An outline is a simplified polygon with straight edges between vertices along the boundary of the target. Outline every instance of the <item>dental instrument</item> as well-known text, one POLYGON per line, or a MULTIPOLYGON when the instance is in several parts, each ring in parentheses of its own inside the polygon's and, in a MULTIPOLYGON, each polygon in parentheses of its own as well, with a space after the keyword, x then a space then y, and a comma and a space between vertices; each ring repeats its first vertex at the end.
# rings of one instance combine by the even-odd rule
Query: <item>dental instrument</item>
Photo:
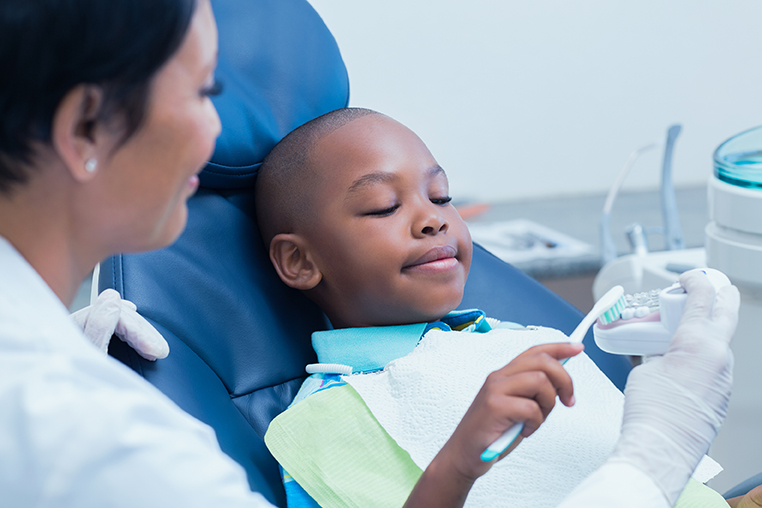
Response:
POLYGON ((637 149, 630 153, 624 165, 620 171, 614 184, 609 191, 606 198, 603 209, 600 224, 601 251, 602 263, 604 265, 617 257, 617 253, 616 246, 610 232, 610 215, 614 202, 625 179, 634 164, 641 155, 659 146, 656 142, 637 149))
MULTIPOLYGON (((620 315, 607 323, 600 319, 593 327, 594 336, 597 346, 609 353, 622 355, 643 356, 661 355, 666 353, 674 333, 680 321, 687 296, 687 294, 678 282, 664 289, 625 295, 626 304, 620 315)), ((706 268, 704 272, 717 290, 731 284, 727 276, 718 270, 706 268)))
MULTIPOLYGON (((677 250, 685 248, 677 208, 672 175, 672 162, 675 142, 680 133, 682 128, 680 124, 676 124, 669 127, 664 145, 663 161, 661 172, 661 189, 662 215, 664 223, 664 228, 643 228, 638 224, 642 237, 637 243, 640 252, 648 251, 645 240, 645 235, 654 232, 664 232, 666 250, 677 250)), ((602 212, 599 228, 601 247, 601 260, 603 266, 617 258, 617 250, 610 231, 610 216, 613 204, 626 177, 637 159, 644 153, 660 146, 660 143, 652 143, 635 150, 630 154, 607 195, 602 212)))
MULTIPOLYGON (((624 291, 621 286, 615 286, 596 302, 592 309, 583 319, 569 337, 569 343, 581 343, 590 326, 599 319, 604 323, 609 323, 618 318, 625 306, 624 291)), ((508 429, 483 452, 480 457, 482 461, 488 462, 497 458, 512 444, 524 428, 524 422, 518 422, 508 429)), ((563 365, 567 362, 568 358, 559 362, 563 365)))
POLYGON ((674 149, 674 144, 681 131, 681 125, 677 124, 672 126, 668 129, 664 152, 664 156, 661 177, 662 175, 661 189, 662 209, 665 231, 665 242, 667 250, 679 250, 685 248, 677 208, 672 176, 672 161, 674 149))
POLYGON ((646 233, 643 227, 637 223, 632 223, 625 231, 632 250, 633 254, 643 256, 647 254, 648 250, 646 238, 646 233))

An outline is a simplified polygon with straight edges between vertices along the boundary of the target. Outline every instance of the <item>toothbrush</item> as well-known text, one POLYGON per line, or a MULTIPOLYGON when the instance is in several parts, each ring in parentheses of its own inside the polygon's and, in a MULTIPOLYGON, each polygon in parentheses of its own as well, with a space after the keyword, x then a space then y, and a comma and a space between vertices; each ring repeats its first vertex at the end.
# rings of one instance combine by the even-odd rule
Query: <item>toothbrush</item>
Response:
MULTIPOLYGON (((596 302, 591 311, 587 314, 569 337, 569 343, 581 343, 591 325, 598 319, 603 323, 611 323, 619 317, 626 304, 622 286, 615 286, 596 302)), ((508 429, 481 454, 481 461, 488 462, 494 460, 502 454, 515 440, 524 428, 524 422, 518 422, 508 429)), ((563 365, 568 361, 567 357, 559 362, 563 365)))

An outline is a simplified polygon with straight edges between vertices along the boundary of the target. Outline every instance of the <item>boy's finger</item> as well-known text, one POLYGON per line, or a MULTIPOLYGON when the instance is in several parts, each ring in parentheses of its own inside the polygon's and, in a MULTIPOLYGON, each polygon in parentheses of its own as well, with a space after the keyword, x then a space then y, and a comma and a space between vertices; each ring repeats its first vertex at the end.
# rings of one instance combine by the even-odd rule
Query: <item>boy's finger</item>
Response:
POLYGON ((538 406, 544 417, 548 415, 554 407, 557 391, 547 374, 539 369, 525 372, 501 379, 490 387, 493 392, 489 395, 499 401, 492 406, 499 404, 506 418, 514 419, 516 402, 514 398, 518 397, 521 401, 518 405, 527 405, 538 406))
POLYGON ((524 424, 524 428, 521 433, 521 436, 528 437, 544 422, 547 415, 542 409, 536 400, 522 396, 508 396, 503 399, 501 406, 504 410, 504 418, 508 426, 520 422, 524 424))
POLYGON ((516 359, 523 358, 539 354, 547 354, 559 361, 568 358, 575 356, 584 350, 584 345, 580 343, 561 342, 557 343, 549 343, 531 347, 516 357, 516 359))
MULTIPOLYGON (((544 349, 538 349, 536 353, 528 356, 517 358, 501 369, 493 373, 495 378, 509 378, 517 375, 523 372, 536 371, 540 371, 546 375, 555 391, 563 403, 568 406, 573 404, 573 383, 571 377, 559 361, 557 357, 547 354, 544 349)), ((567 349, 565 354, 569 354, 572 356, 577 353, 570 353, 567 349)))

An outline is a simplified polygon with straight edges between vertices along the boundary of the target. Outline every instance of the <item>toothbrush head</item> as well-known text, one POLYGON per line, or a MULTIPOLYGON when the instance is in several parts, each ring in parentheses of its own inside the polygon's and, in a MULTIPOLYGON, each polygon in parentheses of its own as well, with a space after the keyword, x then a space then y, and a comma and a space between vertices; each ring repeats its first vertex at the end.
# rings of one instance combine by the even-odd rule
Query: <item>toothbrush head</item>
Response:
POLYGON ((626 305, 623 287, 618 285, 612 288, 597 301, 590 312, 585 316, 569 337, 571 343, 581 342, 590 327, 599 317, 605 323, 609 323, 614 321, 620 317, 622 311, 626 305))
POLYGON ((609 324, 619 319, 620 319, 622 312, 626 306, 626 300, 623 294, 612 306, 599 317, 600 322, 604 325, 609 324))

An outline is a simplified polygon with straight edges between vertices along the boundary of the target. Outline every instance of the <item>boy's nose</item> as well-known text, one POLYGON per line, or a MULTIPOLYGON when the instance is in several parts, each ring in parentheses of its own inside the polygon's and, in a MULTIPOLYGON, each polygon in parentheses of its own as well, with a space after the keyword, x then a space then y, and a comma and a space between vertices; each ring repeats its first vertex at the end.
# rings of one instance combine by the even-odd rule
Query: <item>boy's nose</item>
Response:
POLYGON ((448 223, 440 214, 431 214, 422 222, 420 232, 422 235, 431 236, 445 232, 450 228, 448 223))

